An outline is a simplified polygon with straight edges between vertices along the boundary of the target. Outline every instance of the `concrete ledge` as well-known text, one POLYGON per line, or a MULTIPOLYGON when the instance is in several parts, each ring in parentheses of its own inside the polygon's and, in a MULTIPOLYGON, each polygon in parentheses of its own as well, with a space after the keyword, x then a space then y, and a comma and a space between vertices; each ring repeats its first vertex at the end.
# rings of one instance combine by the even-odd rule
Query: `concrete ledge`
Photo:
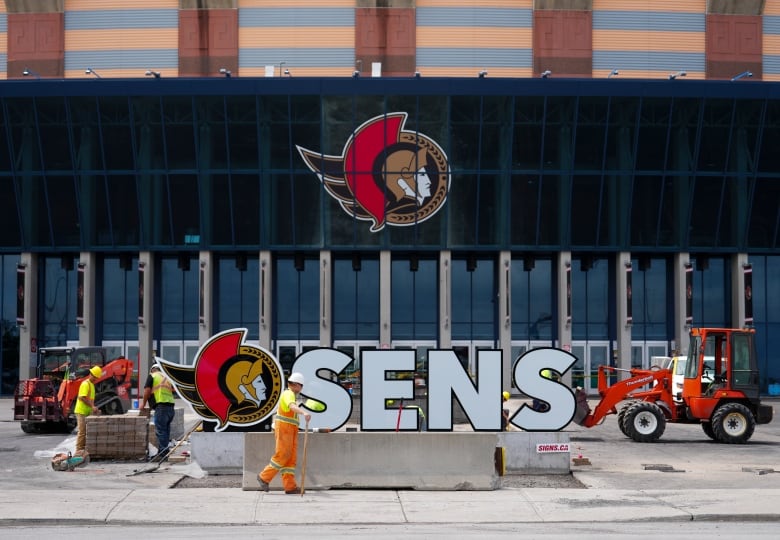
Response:
POLYGON ((571 456, 569 451, 558 451, 563 447, 570 448, 570 437, 568 432, 533 432, 511 431, 498 433, 498 446, 505 447, 505 469, 507 474, 566 474, 570 473, 571 456), (542 452, 537 451, 537 444, 548 445, 542 452))
MULTIPOLYGON (((247 433, 239 432, 196 432, 190 434, 190 448, 192 457, 202 469, 210 474, 242 474, 244 457, 244 437, 247 433)), ((268 434, 273 438, 273 434, 268 434)))
MULTIPOLYGON (((496 439, 496 445, 505 447, 505 468, 507 474, 569 474, 571 470, 571 454, 567 452, 537 452, 536 444, 570 444, 570 434, 566 432, 530 432, 515 431, 492 434, 496 439)), ((212 432, 195 432, 190 435, 191 450, 193 458, 203 470, 211 474, 244 474, 245 433, 239 432, 216 433, 212 432)), ((262 468, 273 452, 273 433, 256 433, 270 439, 270 443, 263 443, 262 453, 256 466, 262 468)), ((407 444, 416 444, 417 436, 448 435, 458 437, 471 435, 470 433, 454 432, 450 433, 416 433, 392 434, 396 436, 404 435, 415 437, 407 444)), ((328 433, 309 433, 310 451, 313 447, 315 438, 340 436, 346 434, 342 432, 328 433)), ((371 433, 357 432, 348 434, 353 436, 376 435, 371 433)), ((255 481, 253 476, 249 480, 249 487, 255 481)), ((302 445, 302 435, 298 437, 302 445)), ((312 457, 309 453, 307 461, 312 457)))
MULTIPOLYGON (((331 433, 309 433, 308 440, 305 489, 310 490, 340 488, 443 490, 493 490, 498 488, 499 478, 495 468, 496 433, 469 432, 465 433, 397 432, 335 432, 331 433)), ((245 433, 242 490, 258 490, 257 474, 267 465, 274 451, 274 435, 269 433, 245 433)), ((297 478, 300 483, 303 449, 303 434, 299 434, 297 478)), ((281 482, 278 476, 272 481, 272 489, 281 489, 281 482)))

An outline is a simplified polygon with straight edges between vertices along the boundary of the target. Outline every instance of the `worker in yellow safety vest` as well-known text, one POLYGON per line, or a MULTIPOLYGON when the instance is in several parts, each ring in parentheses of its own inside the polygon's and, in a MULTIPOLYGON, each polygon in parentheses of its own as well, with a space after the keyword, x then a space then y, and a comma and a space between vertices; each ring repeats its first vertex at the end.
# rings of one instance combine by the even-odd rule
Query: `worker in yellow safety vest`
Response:
POLYGON ((172 384, 162 371, 156 363, 151 369, 144 387, 144 393, 140 411, 145 411, 146 404, 154 397, 154 418, 155 432, 158 443, 158 454, 150 458, 163 460, 168 456, 170 441, 170 428, 175 415, 175 402, 172 384))
POLYGON ((303 388, 305 379, 301 373, 295 372, 288 379, 288 388, 281 394, 276 415, 274 416, 275 452, 267 466, 257 476, 260 487, 265 492, 269 492, 269 484, 277 473, 281 473, 282 483, 286 494, 300 494, 302 490, 296 485, 295 475, 299 422, 299 414, 304 417, 307 429, 311 416, 309 412, 297 403, 298 396, 303 388))
POLYGON ((84 451, 86 447, 86 417, 94 413, 100 413, 95 406, 95 383, 102 375, 102 369, 98 366, 92 366, 89 371, 88 377, 80 384, 77 399, 73 411, 77 420, 77 436, 75 448, 76 453, 80 453, 84 451))

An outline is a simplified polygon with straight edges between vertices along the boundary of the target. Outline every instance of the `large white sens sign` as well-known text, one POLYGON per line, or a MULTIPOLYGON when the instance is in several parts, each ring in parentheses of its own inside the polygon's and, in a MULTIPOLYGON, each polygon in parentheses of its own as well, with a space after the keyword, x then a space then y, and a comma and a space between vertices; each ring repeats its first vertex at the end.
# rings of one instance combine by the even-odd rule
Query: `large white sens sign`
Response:
MULTIPOLYGON (((452 350, 433 350, 428 352, 428 365, 426 418, 428 431, 453 431, 453 400, 457 400, 475 431, 501 431, 502 403, 502 350, 478 350, 473 380, 452 350)), ((414 374, 416 366, 416 353, 412 350, 375 350, 363 352, 361 357, 360 428, 364 431, 417 431, 421 420, 416 410, 397 406, 405 400, 414 400, 414 374), (408 378, 389 378, 389 372, 409 374, 408 378)), ((524 403, 510 418, 511 425, 526 431, 558 431, 566 427, 574 418, 576 403, 573 391, 561 383, 542 377, 542 371, 548 369, 563 374, 575 364, 577 358, 566 351, 554 348, 542 348, 529 351, 515 361, 512 371, 513 385, 526 395, 548 403, 550 408, 540 413, 524 403)), ((328 428, 335 430, 346 424, 352 412, 352 395, 332 377, 343 371, 352 361, 351 357, 337 350, 322 348, 307 351, 296 359, 293 371, 302 373, 306 381, 303 391, 305 396, 325 404, 324 411, 312 411, 311 428, 328 428)))

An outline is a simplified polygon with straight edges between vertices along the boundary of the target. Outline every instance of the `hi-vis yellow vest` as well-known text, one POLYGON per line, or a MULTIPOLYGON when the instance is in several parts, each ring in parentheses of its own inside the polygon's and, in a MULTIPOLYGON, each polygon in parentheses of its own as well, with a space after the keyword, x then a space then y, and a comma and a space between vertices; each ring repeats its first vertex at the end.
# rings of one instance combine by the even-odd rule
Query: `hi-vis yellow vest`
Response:
POLYGON ((94 402, 95 394, 95 385, 88 379, 83 381, 79 387, 77 400, 73 410, 74 414, 86 416, 90 415, 92 412, 92 408, 81 401, 80 397, 87 397, 94 402))
POLYGON ((172 385, 168 379, 159 372, 152 373, 153 385, 152 389, 156 403, 173 403, 175 402, 172 390, 172 385))

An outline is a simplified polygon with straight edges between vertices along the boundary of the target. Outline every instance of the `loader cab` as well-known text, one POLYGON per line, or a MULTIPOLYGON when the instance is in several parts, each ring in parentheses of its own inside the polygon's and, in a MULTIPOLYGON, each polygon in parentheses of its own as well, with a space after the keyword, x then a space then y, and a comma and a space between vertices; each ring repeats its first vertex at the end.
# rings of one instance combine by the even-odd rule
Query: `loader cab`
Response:
POLYGON ((684 397, 713 396, 719 390, 735 391, 743 393, 748 399, 757 401, 759 397, 759 377, 754 342, 755 331, 751 329, 692 329, 683 387, 684 397))
POLYGON ((37 377, 56 381, 60 381, 66 378, 70 379, 83 377, 92 366, 97 365, 103 367, 106 362, 106 352, 102 347, 55 347, 40 348, 40 360, 37 371, 37 377))

